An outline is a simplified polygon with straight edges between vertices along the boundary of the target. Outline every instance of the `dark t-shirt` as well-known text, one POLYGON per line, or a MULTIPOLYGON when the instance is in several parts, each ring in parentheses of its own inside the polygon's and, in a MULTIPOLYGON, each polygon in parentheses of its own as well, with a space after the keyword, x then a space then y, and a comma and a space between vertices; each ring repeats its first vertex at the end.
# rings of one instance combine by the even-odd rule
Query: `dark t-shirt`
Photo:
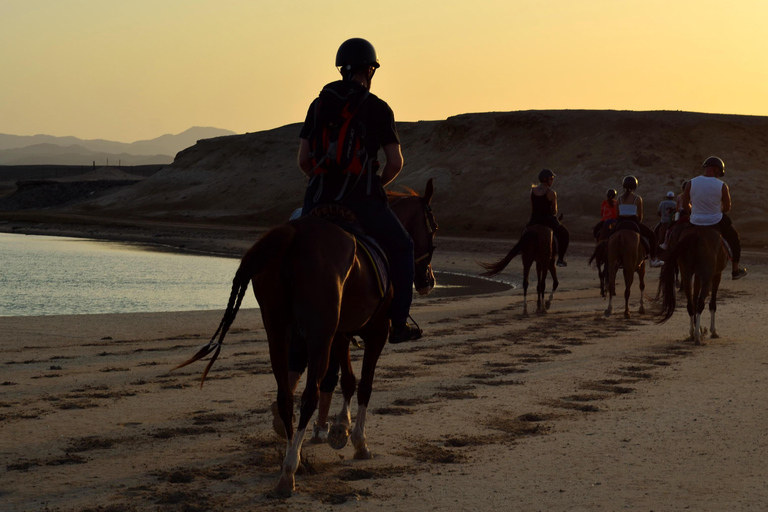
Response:
MULTIPOLYGON (((366 201, 372 197, 386 204, 386 197, 379 176, 372 176, 372 192, 368 195, 368 177, 361 176, 357 179, 345 184, 346 176, 324 175, 324 180, 311 179, 307 192, 307 199, 316 204, 335 202, 339 191, 345 189, 343 203, 366 201)), ((368 154, 378 160, 377 156, 380 148, 393 143, 400 144, 399 135, 396 128, 393 112, 387 103, 373 94, 369 94, 365 101, 364 107, 368 110, 365 116, 366 133, 363 139, 368 154)), ((311 132, 315 124, 315 107, 318 99, 315 99, 309 107, 304 123, 299 134, 300 138, 309 140, 311 132)), ((305 200, 305 207, 308 206, 305 200)))
MULTIPOLYGON (((366 134, 364 140, 365 145, 369 155, 375 156, 380 148, 392 143, 400 144, 399 135, 396 128, 393 112, 386 102, 371 93, 365 101, 367 110, 366 121, 366 134)), ((314 126, 315 106, 318 99, 314 99, 309 108, 303 125, 300 132, 299 137, 303 139, 309 140, 311 132, 314 126)))

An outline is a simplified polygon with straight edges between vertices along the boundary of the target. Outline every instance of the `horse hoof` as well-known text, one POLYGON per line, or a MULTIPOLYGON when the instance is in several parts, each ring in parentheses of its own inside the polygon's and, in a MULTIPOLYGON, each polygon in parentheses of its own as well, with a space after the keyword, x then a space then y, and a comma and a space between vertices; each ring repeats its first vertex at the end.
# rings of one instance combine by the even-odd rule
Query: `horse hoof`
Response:
POLYGON ((631 317, 631 313, 627 312, 624 313, 624 318, 626 319, 630 319, 631 317))
POLYGON ((373 458, 373 456, 369 449, 366 447, 361 448, 363 449, 359 449, 355 451, 354 458, 357 460, 368 460, 373 458))
POLYGON ((639 310, 639 314, 643 315, 644 313, 645 315, 645 308, 641 306, 639 310))
POLYGON ((274 494, 279 497, 290 497, 295 488, 295 484, 293 476, 288 477, 284 475, 282 475, 274 491, 274 494))
POLYGON ((711 332, 713 333, 711 334, 710 338, 714 338, 715 339, 720 338, 719 334, 715 332, 711 332))
POLYGON ((328 443, 334 450, 339 450, 345 447, 348 441, 349 433, 348 429, 344 425, 336 423, 332 425, 329 431, 328 436, 328 443))
POLYGON ((604 314, 606 317, 610 317, 612 314, 612 310, 608 309, 607 308, 604 312, 604 314))
POLYGON ((548 310, 550 308, 551 304, 551 302, 550 301, 546 301, 545 304, 545 309, 548 310))

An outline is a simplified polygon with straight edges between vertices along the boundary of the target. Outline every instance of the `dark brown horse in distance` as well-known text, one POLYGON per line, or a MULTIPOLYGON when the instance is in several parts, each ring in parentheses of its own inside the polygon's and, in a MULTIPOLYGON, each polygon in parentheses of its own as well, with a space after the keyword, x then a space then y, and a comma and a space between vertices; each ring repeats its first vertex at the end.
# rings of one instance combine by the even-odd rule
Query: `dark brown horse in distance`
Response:
MULTIPOLYGON (((366 445, 365 424, 376 364, 388 337, 390 325, 388 311, 392 293, 391 286, 383 292, 371 259, 364 255, 354 236, 326 219, 309 214, 270 230, 246 253, 235 276, 227 310, 211 341, 181 367, 214 352, 203 374, 203 380, 219 353, 225 335, 233 322, 250 281, 258 302, 268 340, 272 370, 277 383, 277 402, 287 439, 287 448, 276 492, 289 495, 294 488, 294 475, 300 461, 300 452, 307 426, 318 404, 320 381, 326 372, 330 357, 338 357, 341 368, 341 383, 344 399, 343 411, 348 409, 356 384, 349 357, 349 336, 360 336, 365 346, 358 395, 358 409, 355 427, 351 435, 356 458, 370 458, 371 454, 366 445), (308 355, 307 382, 301 398, 300 416, 295 436, 293 424, 293 393, 289 385, 289 344, 295 335, 305 340, 308 355)), ((423 198, 412 192, 389 195, 391 207, 413 239, 416 267, 414 283, 419 294, 429 293, 435 282, 431 266, 433 239, 437 226, 430 206, 434 184, 429 180, 423 198)))
POLYGON ((718 290, 722 272, 727 266, 728 257, 719 232, 715 228, 703 226, 691 226, 682 231, 679 238, 668 253, 661 271, 658 292, 662 301, 660 314, 663 318, 661 322, 667 321, 674 314, 676 302, 675 269, 679 268, 682 288, 686 294, 688 312, 690 319, 690 338, 698 345, 702 344, 701 316, 707 296, 711 293, 709 308, 711 315, 710 333, 712 338, 718 338, 715 321, 718 290))
POLYGON ((550 228, 540 225, 534 225, 524 229, 520 239, 504 258, 494 263, 479 263, 486 270, 481 275, 490 277, 499 274, 517 255, 522 254, 523 266, 523 315, 528 315, 527 302, 527 292, 529 281, 529 272, 531 267, 535 262, 537 278, 537 314, 543 314, 549 309, 555 291, 559 283, 557 276, 555 264, 555 252, 553 246, 553 233, 550 228), (546 280, 547 272, 552 273, 553 285, 549 298, 545 301, 546 280))
POLYGON ((619 267, 622 267, 625 285, 624 297, 625 301, 624 318, 631 318, 629 307, 629 300, 635 272, 638 274, 640 290, 640 304, 639 313, 644 314, 645 283, 644 279, 646 270, 644 255, 644 250, 639 232, 628 229, 620 229, 611 235, 608 241, 607 271, 609 302, 604 316, 609 316, 613 313, 612 300, 616 293, 616 277, 619 267))

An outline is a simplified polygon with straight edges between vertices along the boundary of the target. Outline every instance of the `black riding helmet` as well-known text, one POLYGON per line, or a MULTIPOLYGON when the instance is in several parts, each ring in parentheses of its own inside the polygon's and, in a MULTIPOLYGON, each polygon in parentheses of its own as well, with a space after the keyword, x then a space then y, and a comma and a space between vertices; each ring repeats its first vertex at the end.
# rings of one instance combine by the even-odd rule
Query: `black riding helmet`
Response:
POLYGON ((345 79, 351 79, 358 71, 365 70, 371 67, 375 69, 380 67, 376 51, 372 44, 366 40, 361 38, 353 38, 345 41, 341 44, 337 52, 336 57, 335 64, 345 79))
POLYGON ((548 169, 544 169, 539 173, 538 178, 540 182, 543 182, 548 180, 548 179, 556 176, 552 170, 548 169))
POLYGON ((724 175, 724 164, 723 160, 716 156, 711 156, 704 161, 703 165, 702 163, 702 168, 710 167, 714 167, 720 170, 719 175, 720 176, 724 175))
POLYGON ((617 195, 617 191, 614 189, 608 189, 606 193, 607 200, 608 199, 614 199, 617 195))
POLYGON ((632 175, 627 175, 623 180, 623 181, 622 185, 625 190, 635 190, 638 186, 638 181, 636 177, 632 175))

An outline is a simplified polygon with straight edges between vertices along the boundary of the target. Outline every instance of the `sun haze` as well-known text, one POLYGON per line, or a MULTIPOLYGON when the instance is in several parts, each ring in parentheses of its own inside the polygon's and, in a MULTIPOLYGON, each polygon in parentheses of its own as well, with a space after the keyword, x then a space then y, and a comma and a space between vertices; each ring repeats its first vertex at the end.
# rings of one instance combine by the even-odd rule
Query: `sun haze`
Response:
POLYGON ((768 74, 764 62, 768 47, 762 25, 768 14, 768 4, 758 0, 715 1, 709 0, 581 0, 495 0, 470 2, 393 0, 377 4, 344 0, 328 3, 304 1, 204 0, 135 0, 128 2, 37 0, 4 0, 0 5, 0 133, 27 135, 40 133, 130 142, 180 132, 192 126, 214 126, 242 133, 268 129, 303 120, 306 108, 323 84, 338 78, 333 62, 337 46, 349 37, 365 37, 375 45, 382 65, 373 81, 373 91, 391 104, 399 121, 443 119, 461 113, 541 109, 679 110, 768 116, 768 74))

